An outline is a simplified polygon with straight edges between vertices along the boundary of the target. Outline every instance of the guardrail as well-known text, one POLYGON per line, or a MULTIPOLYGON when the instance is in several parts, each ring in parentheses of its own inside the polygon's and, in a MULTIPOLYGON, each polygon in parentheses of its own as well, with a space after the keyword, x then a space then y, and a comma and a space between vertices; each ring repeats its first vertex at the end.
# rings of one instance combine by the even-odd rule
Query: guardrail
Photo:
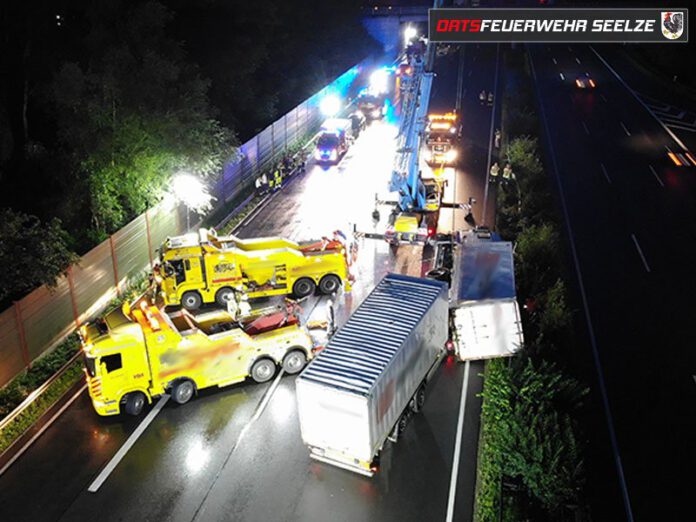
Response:
POLYGON ((59 379, 72 364, 81 356, 82 352, 78 351, 75 355, 68 360, 61 368, 39 387, 28 395, 23 402, 19 404, 16 408, 0 421, 0 432, 16 418, 20 415, 39 397, 50 387, 52 383, 59 379))

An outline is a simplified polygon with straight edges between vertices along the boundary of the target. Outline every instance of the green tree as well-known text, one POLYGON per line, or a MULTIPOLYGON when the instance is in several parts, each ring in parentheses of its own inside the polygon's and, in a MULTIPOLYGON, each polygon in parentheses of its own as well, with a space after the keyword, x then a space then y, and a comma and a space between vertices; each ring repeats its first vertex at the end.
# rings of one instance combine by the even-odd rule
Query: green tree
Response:
POLYGON ((86 63, 64 63, 54 79, 53 90, 56 104, 59 136, 63 147, 68 151, 88 191, 89 211, 97 240, 103 238, 159 200, 174 174, 184 171, 208 178, 219 172, 225 160, 233 154, 237 139, 215 120, 207 98, 208 82, 202 79, 193 65, 189 64, 179 44, 167 36, 166 27, 173 15, 159 2, 149 1, 133 5, 112 0, 94 2, 88 16, 90 29, 86 37, 90 55, 86 63))
POLYGON ((540 328, 540 337, 550 340, 552 342, 558 341, 564 337, 572 326, 572 313, 567 302, 567 292, 565 283, 561 279, 557 279, 556 282, 540 297, 541 312, 539 328, 540 328))
POLYGON ((68 248, 69 237, 62 228, 59 219, 42 224, 37 217, 3 208, 0 212, 0 265, 3 269, 0 273, 0 302, 6 303, 10 300, 19 298, 43 284, 54 287, 59 277, 64 274, 69 265, 77 260, 77 256, 68 248))
POLYGON ((538 295, 550 288, 557 279, 559 258, 558 256, 559 240, 553 224, 546 223, 542 225, 532 225, 525 228, 521 231, 517 238, 516 252, 518 261, 518 268, 521 296, 538 295))
POLYGON ((529 136, 522 136, 512 140, 508 146, 507 151, 507 157, 517 172, 521 172, 528 176, 541 174, 543 170, 541 162, 537 155, 537 151, 538 143, 537 139, 529 136))
POLYGON ((565 376, 550 363, 543 361, 535 363, 530 357, 522 357, 515 360, 510 374, 510 414, 501 431, 502 447, 506 449, 503 463, 503 474, 513 478, 517 477, 533 497, 547 509, 553 511, 577 500, 583 476, 583 465, 576 427, 570 413, 580 406, 587 390, 581 387, 576 380, 565 376))

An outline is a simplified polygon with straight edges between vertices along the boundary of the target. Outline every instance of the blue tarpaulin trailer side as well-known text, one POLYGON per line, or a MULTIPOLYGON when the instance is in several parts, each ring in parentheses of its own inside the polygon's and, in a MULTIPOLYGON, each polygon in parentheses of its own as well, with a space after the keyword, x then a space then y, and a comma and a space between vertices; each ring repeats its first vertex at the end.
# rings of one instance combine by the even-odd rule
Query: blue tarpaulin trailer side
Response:
POLYGON ((443 282, 392 274, 388 274, 381 281, 331 340, 328 345, 307 367, 298 378, 296 387, 302 437, 314 458, 369 475, 373 461, 391 432, 444 354, 448 333, 447 285, 443 282))

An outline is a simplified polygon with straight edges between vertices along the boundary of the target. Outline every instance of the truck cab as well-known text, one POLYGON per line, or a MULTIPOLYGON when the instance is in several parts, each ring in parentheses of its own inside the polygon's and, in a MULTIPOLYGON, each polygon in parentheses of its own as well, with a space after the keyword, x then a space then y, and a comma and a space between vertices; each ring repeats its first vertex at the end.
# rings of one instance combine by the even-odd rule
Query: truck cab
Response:
POLYGON ((454 163, 457 157, 456 141, 458 137, 458 119, 456 114, 452 113, 444 114, 429 114, 426 130, 426 144, 425 159, 427 163, 432 165, 441 164, 448 165, 454 163))

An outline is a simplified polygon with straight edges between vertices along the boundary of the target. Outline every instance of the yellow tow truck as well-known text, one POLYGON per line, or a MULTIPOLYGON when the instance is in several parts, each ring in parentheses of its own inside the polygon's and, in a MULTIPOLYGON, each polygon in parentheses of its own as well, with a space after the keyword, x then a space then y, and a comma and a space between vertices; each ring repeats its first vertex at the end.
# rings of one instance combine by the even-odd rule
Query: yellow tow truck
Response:
POLYGON ((327 239, 307 244, 302 244, 276 237, 252 239, 241 239, 234 236, 217 236, 212 230, 202 229, 196 234, 168 238, 160 250, 160 263, 156 273, 165 305, 180 305, 189 310, 196 310, 204 303, 216 303, 224 308, 238 290, 242 290, 251 298, 291 294, 299 298, 313 294, 318 287, 321 294, 333 294, 343 285, 345 291, 350 291, 349 256, 346 246, 340 241, 327 239))
POLYGON ((131 415, 139 415, 147 403, 167 392, 177 404, 185 404, 201 389, 238 383, 250 377, 257 382, 265 382, 273 378, 279 365, 289 374, 297 374, 314 355, 313 341, 301 324, 293 305, 263 310, 243 316, 223 311, 210 312, 194 316, 184 309, 168 314, 142 297, 132 307, 128 304, 107 314, 104 319, 84 325, 80 330, 88 390, 95 410, 101 416, 115 415, 124 412, 131 415))

